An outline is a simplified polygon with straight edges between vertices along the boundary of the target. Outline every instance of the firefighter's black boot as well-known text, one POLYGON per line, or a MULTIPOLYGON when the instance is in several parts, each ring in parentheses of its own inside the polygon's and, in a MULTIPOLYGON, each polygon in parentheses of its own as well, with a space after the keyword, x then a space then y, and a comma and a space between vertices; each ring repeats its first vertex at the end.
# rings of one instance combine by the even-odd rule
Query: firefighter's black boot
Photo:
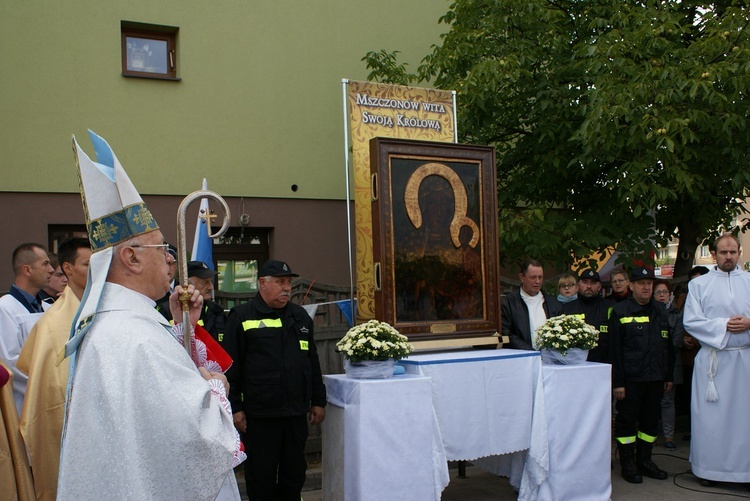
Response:
POLYGON ((655 479, 663 480, 668 478, 668 474, 657 466, 651 459, 653 444, 639 439, 637 442, 637 463, 638 469, 641 474, 649 477, 655 479))
POLYGON ((618 448, 621 466, 621 475, 628 483, 642 483, 643 480, 636 465, 636 449, 635 444, 618 444, 618 448))

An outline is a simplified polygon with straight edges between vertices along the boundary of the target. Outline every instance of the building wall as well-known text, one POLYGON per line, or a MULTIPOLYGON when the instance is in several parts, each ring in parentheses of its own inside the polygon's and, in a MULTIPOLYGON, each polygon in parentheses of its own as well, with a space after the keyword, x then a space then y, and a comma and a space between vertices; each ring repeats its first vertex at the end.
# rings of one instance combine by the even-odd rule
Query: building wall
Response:
MULTIPOLYGON (((226 201, 232 213, 232 226, 239 226, 238 218, 240 205, 250 216, 250 227, 271 228, 269 239, 269 255, 274 258, 286 260, 296 273, 307 279, 330 285, 349 285, 346 208, 344 201, 266 199, 227 197, 226 201)), ((13 281, 11 262, 12 250, 22 242, 34 242, 48 246, 48 224, 76 225, 85 223, 79 194, 44 194, 0 193, 0 206, 14 208, 12 217, 0 219, 0 231, 4 238, 0 239, 0 291, 7 291, 13 281)), ((144 200, 156 219, 168 242, 177 242, 176 213, 183 196, 145 196, 144 200)), ((197 200, 190 208, 186 231, 188 247, 192 244, 198 205, 197 200)))
POLYGON ((367 71, 361 59, 369 50, 398 49, 416 65, 445 28, 436 21, 449 8, 447 0, 406 2, 383 0, 374 4, 360 0, 329 0, 325 2, 228 0, 215 4, 181 0, 148 1, 78 0, 74 2, 0 2, 0 117, 0 163, 4 172, 11 168, 15 175, 0 180, 0 191, 49 192, 75 192, 78 185, 72 170, 70 139, 73 133, 87 152, 91 150, 85 130, 92 129, 107 139, 136 185, 147 194, 185 194, 199 187, 202 177, 208 176, 210 188, 224 195, 318 199, 341 199, 345 198, 341 78, 366 79, 367 71), (120 21, 130 21, 178 27, 178 82, 125 77, 121 75, 120 21))

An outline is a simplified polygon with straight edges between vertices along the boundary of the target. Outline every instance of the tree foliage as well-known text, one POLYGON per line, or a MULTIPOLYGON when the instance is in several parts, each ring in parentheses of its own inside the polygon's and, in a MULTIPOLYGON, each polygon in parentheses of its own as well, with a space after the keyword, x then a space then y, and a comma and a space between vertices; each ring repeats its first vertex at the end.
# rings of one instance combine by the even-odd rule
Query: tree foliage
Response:
POLYGON ((397 83, 420 83, 457 91, 459 133, 462 142, 496 145, 497 155, 499 218, 502 256, 515 262, 532 255, 561 266, 614 244, 627 256, 647 256, 653 246, 681 236, 676 274, 688 271, 696 246, 740 214, 750 181, 750 169, 747 164, 750 139, 748 126, 750 71, 750 47, 747 34, 750 12, 743 2, 597 0, 456 0, 440 21, 450 27, 413 75, 398 61, 396 52, 371 52, 364 58, 372 72, 370 78, 397 83))

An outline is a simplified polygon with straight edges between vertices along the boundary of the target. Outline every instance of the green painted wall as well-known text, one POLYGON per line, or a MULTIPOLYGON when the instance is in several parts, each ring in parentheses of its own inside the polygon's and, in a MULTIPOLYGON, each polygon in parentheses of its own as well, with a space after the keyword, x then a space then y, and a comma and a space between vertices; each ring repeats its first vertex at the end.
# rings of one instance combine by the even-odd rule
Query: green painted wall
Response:
POLYGON ((90 128, 108 140, 136 186, 145 194, 184 194, 199 188, 202 177, 208 177, 210 189, 227 196, 339 199, 345 198, 341 78, 365 80, 367 72, 361 59, 368 50, 399 49, 413 69, 446 27, 436 21, 449 8, 448 0, 379 0, 275 1, 227 0, 212 2, 158 0, 49 2, 37 0, 1 0, 0 9, 0 191, 41 192, 77 192, 70 138, 74 133, 86 152, 94 154, 85 130, 90 128), (178 27, 178 82, 121 77, 120 24, 122 20, 178 27), (300 187, 296 193, 289 188, 294 183, 300 187))

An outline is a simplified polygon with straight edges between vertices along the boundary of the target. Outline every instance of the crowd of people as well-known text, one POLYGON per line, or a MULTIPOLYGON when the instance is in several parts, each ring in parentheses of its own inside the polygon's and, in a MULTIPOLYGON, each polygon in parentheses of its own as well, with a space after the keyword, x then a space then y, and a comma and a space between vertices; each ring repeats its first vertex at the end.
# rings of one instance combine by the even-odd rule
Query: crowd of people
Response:
POLYGON ((215 273, 206 262, 189 261, 185 281, 176 281, 178 250, 168 243, 108 144, 91 132, 99 162, 92 161, 74 140, 89 238, 71 238, 60 243, 57 255, 48 254, 42 244, 19 244, 12 256, 14 283, 0 301, 0 421, 4 430, 0 444, 0 463, 0 499, 241 499, 233 469, 244 462, 247 495, 250 500, 299 500, 307 467, 304 455, 309 423, 318 424, 325 418, 326 397, 313 332, 313 321, 302 307, 290 303, 292 271, 287 263, 270 259, 261 267, 256 298, 226 313, 212 298, 215 273), (183 308, 187 309, 191 335, 186 344, 183 308))
MULTIPOLYGON (((305 480, 304 451, 309 425, 324 421, 326 398, 310 315, 290 300, 293 271, 285 261, 269 260, 259 270, 258 295, 228 312, 212 300, 215 273, 207 262, 189 261, 185 280, 176 282, 177 250, 168 243, 107 142, 91 134, 100 162, 93 162, 74 141, 89 237, 64 240, 54 256, 36 243, 19 244, 11 257, 15 282, 0 300, 0 407, 5 439, 0 445, 9 461, 0 461, 0 499, 240 499, 234 468, 243 463, 249 500, 298 500, 305 480)), ((750 386, 750 275, 739 268, 740 243, 733 235, 723 235, 713 245, 714 268, 695 267, 684 291, 673 290, 671 282, 655 278, 652 268, 613 271, 610 277, 611 293, 605 296, 598 271, 590 269, 560 277, 556 297, 544 291, 544 268, 538 260, 524 262, 519 275, 521 287, 502 298, 502 332, 512 349, 535 350, 535 332, 549 318, 564 314, 579 316, 599 331, 598 345, 588 353, 588 360, 612 365, 612 392, 616 410, 614 430, 624 480, 635 483, 669 476, 653 462, 652 453, 660 431, 667 450, 675 450, 675 403, 681 395, 691 403, 691 469, 706 487, 719 482, 750 483, 750 433, 741 424, 747 415, 750 386), (676 385, 693 390, 678 394, 676 385)))
POLYGON ((719 482, 750 483, 750 458, 746 453, 750 438, 746 427, 736 427, 747 414, 747 403, 750 391, 750 275, 739 267, 740 241, 727 233, 713 243, 711 254, 717 264, 711 268, 694 266, 683 289, 674 290, 671 281, 656 277, 650 268, 617 269, 610 274, 611 293, 605 294, 599 273, 591 269, 561 275, 557 285, 557 298, 543 290, 544 268, 538 260, 525 261, 519 274, 520 288, 502 297, 502 334, 509 339, 508 348, 536 350, 534 333, 549 318, 564 314, 578 316, 599 331, 598 344, 588 355, 588 361, 612 364, 612 393, 615 404, 614 435, 618 450, 622 477, 630 483, 643 483, 643 476, 663 480, 669 475, 653 462, 652 452, 658 436, 662 434, 665 450, 677 449, 675 438, 676 402, 681 399, 690 406, 691 432, 683 438, 690 440, 691 469, 703 486, 712 486, 719 482))

